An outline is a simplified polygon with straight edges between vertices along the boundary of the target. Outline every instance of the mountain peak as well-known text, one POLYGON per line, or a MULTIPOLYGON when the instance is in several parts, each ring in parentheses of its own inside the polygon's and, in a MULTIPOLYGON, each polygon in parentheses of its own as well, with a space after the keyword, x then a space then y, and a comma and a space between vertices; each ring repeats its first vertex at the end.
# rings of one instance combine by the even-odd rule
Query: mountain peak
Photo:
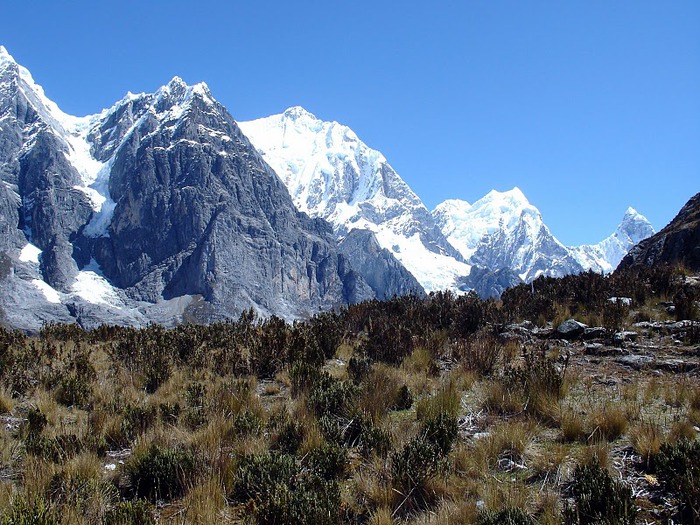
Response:
POLYGON ((653 227, 646 217, 637 212, 634 208, 628 207, 621 222, 616 230, 616 234, 625 234, 630 240, 634 244, 654 234, 655 232, 653 227))
POLYGON ((486 196, 481 199, 482 200, 490 201, 501 200, 508 202, 512 205, 526 206, 531 204, 519 187, 515 186, 510 190, 503 191, 493 190, 489 191, 486 196))
POLYGON ((307 119, 315 121, 319 120, 317 117, 302 107, 300 106, 294 106, 285 110, 282 115, 284 119, 285 118, 295 121, 299 119, 307 119))
POLYGON ((16 62, 12 56, 3 45, 0 45, 0 65, 4 64, 5 63, 15 63, 16 65, 16 62))

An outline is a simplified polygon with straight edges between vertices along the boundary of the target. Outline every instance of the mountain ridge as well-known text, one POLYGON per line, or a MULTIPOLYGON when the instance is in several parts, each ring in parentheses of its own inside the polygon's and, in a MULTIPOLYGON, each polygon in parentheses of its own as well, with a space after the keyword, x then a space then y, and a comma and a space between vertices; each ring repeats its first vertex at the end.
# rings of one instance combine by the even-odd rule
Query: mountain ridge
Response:
POLYGON ((231 317, 252 306, 264 315, 276 314, 291 320, 345 304, 350 293, 358 300, 369 298, 366 288, 339 251, 330 225, 296 210, 285 187, 243 134, 227 110, 212 97, 205 83, 189 86, 176 76, 153 94, 127 95, 110 108, 86 117, 73 117, 62 112, 33 80, 30 73, 3 50, 0 62, 0 115, 5 139, 0 146, 0 206, 4 217, 3 256, 10 263, 0 287, 19 299, 6 299, 2 311, 10 324, 36 330, 44 321, 78 321, 87 326, 100 323, 143 324, 154 321, 171 324, 181 318, 190 305, 202 300, 208 307, 197 309, 206 321, 231 317))

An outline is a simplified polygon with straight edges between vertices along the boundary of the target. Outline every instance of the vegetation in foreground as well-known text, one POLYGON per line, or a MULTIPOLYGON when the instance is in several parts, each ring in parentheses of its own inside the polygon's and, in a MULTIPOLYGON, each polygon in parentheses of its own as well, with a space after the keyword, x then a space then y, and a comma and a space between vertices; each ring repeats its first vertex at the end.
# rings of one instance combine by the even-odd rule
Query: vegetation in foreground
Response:
POLYGON ((543 279, 506 291, 501 301, 482 301, 472 295, 433 294, 427 298, 405 297, 383 302, 368 302, 292 325, 275 318, 260 320, 248 311, 237 321, 206 326, 184 325, 174 329, 102 327, 87 332, 75 326, 47 326, 36 338, 0 328, 0 524, 248 523, 253 524, 413 523, 417 524, 700 523, 700 378, 700 326, 696 323, 698 292, 695 279, 670 268, 603 277, 590 273, 562 279, 543 279), (595 328, 573 334, 557 332, 558 323, 572 317, 595 328))

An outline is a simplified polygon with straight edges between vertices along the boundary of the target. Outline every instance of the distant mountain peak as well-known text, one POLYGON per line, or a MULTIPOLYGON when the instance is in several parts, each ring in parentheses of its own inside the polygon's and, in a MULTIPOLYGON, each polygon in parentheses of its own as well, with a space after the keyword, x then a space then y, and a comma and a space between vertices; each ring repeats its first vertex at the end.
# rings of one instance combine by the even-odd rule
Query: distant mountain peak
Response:
POLYGON ((653 226, 647 219, 633 208, 629 206, 626 210, 620 223, 612 234, 597 244, 577 246, 568 248, 584 269, 605 273, 613 271, 630 249, 643 240, 651 236, 655 233, 653 226))

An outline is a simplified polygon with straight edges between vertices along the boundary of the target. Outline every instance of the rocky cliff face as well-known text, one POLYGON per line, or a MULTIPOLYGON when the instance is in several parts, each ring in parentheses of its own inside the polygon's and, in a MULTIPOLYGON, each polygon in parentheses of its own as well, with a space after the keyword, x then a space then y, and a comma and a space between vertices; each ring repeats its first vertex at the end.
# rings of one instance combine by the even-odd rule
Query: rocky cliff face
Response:
POLYGON ((425 294, 423 288, 411 273, 406 270, 390 251, 381 247, 377 241, 375 234, 369 230, 355 229, 349 232, 339 244, 339 249, 348 260, 352 261, 352 266, 372 289, 377 298, 381 300, 403 295, 412 294, 421 296, 425 294))
POLYGON ((3 300, 7 322, 25 328, 36 328, 42 321, 76 319, 85 324, 104 322, 143 323, 152 320, 173 323, 196 298, 203 321, 232 316, 251 306, 263 313, 296 318, 345 303, 349 296, 367 298, 366 286, 339 253, 331 226, 297 211, 284 185, 248 141, 226 109, 215 101, 205 84, 189 86, 177 78, 153 94, 129 95, 102 114, 77 119, 61 112, 2 47, 0 51, 0 173, 0 238, 5 271, 1 287, 22 300, 3 300), (18 304, 26 305, 19 312, 12 309, 18 304))
POLYGON ((659 264, 680 264, 692 271, 700 271, 700 192, 686 203, 675 218, 664 228, 656 234, 642 241, 632 248, 622 260, 618 268, 626 268, 643 265, 648 266, 659 264))

